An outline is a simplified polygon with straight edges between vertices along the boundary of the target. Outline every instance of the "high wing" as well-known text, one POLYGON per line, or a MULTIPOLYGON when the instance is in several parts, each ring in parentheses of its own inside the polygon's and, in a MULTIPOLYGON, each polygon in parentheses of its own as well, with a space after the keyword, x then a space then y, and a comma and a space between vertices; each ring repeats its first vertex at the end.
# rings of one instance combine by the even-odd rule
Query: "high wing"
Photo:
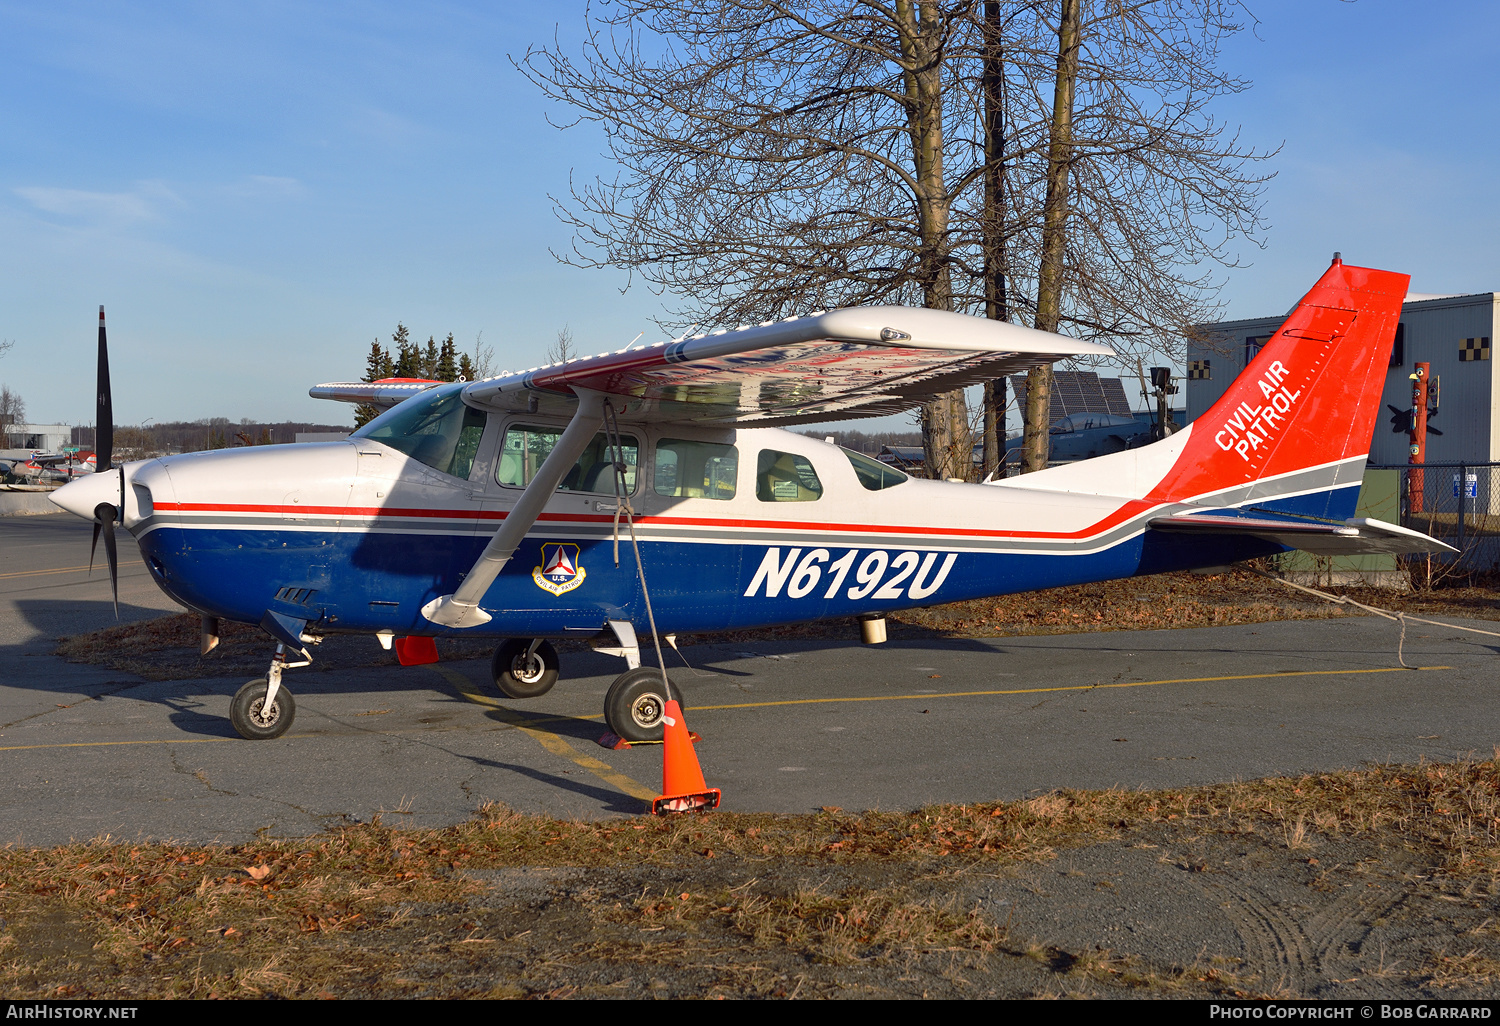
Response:
MULTIPOLYGON (((948 312, 888 306, 850 308, 624 349, 471 383, 462 393, 469 404, 496 411, 542 411, 568 416, 576 410, 576 388, 600 393, 618 400, 622 419, 731 425, 782 426, 886 415, 906 411, 942 393, 1073 356, 1113 356, 1109 348, 1015 325, 948 312)), ((322 384, 310 390, 312 397, 385 405, 427 387, 416 383, 389 384, 322 384)))
MULTIPOLYGON (((568 417, 568 425, 456 591, 428 602, 421 611, 428 620, 447 627, 472 627, 492 619, 478 604, 539 516, 544 505, 611 411, 621 420, 728 425, 783 426, 900 413, 942 393, 1066 357, 1114 355, 1108 348, 1000 322, 947 312, 897 307, 858 307, 633 347, 467 384, 462 391, 466 404, 498 412, 550 412, 568 417)), ((370 385, 318 385, 309 391, 313 397, 369 402, 386 394, 380 381, 370 385)))
POLYGON ((1319 555, 1334 556, 1366 554, 1458 553, 1457 549, 1443 542, 1414 530, 1382 521, 1364 518, 1351 518, 1342 523, 1317 523, 1193 514, 1181 514, 1150 519, 1147 526, 1154 530, 1209 536, 1249 536, 1319 555))

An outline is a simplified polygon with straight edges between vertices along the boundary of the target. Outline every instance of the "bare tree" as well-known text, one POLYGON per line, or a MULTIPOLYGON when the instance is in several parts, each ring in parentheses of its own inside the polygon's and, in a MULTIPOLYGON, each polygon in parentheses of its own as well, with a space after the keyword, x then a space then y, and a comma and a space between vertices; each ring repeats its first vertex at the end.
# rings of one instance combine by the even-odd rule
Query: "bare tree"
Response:
MULTIPOLYGON (((1172 332, 1203 314, 1214 283, 1198 269, 1204 261, 1234 262, 1229 243, 1259 230, 1258 178, 1244 167, 1263 155, 1243 148, 1205 113, 1207 99, 1245 86, 1215 69, 1220 38, 1234 31, 1235 0, 1035 0, 987 3, 966 0, 621 0, 592 14, 582 55, 533 47, 518 64, 545 93, 602 128, 619 173, 577 185, 558 211, 575 232, 571 264, 622 267, 686 302, 669 316, 669 326, 725 327, 831 306, 891 302, 1031 319, 1069 333, 1103 337, 1125 349, 1180 345, 1172 332), (1076 28, 1071 145, 1055 148, 1060 18, 1070 8, 1076 28), (1043 276, 1045 243, 1054 247, 1043 276)), ((925 407, 922 417, 929 472, 936 476, 968 476, 969 426, 963 396, 955 393, 925 407)))
MULTIPOLYGON (((1079 0, 1060 0, 1057 56, 1046 168, 1046 186, 1041 229, 1041 256, 1038 269, 1035 325, 1038 330, 1056 332, 1061 316, 1068 207, 1068 180, 1073 154, 1072 123, 1079 56, 1079 0)), ((1051 364, 1033 368, 1028 374, 1022 462, 1022 473, 1045 469, 1048 461, 1051 389, 1054 377, 1051 364)))
POLYGON ((471 362, 472 370, 471 380, 480 380, 493 376, 496 372, 494 361, 494 346, 484 344, 482 340, 483 330, 476 334, 474 354, 471 362))
POLYGON ((0 384, 0 434, 8 433, 4 430, 12 426, 26 423, 26 409, 24 400, 19 394, 13 391, 6 385, 0 384))
POLYGON ((557 332, 556 341, 547 348, 547 358, 550 363, 564 363, 576 358, 579 352, 569 327, 566 325, 557 332))

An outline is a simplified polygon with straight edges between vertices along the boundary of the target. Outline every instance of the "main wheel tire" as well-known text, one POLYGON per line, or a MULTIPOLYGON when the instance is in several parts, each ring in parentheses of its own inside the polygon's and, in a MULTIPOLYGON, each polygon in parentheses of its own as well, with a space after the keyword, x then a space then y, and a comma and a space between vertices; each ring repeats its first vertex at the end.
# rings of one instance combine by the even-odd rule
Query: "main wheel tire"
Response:
POLYGON ((531 641, 524 639, 508 639, 497 648, 492 659, 492 677, 498 689, 506 696, 513 699, 537 698, 551 690, 559 676, 559 659, 553 644, 542 641, 528 660, 527 653, 531 641))
POLYGON ((231 703, 231 722, 237 732, 244 738, 252 740, 274 739, 289 730, 295 716, 295 701, 290 691, 284 686, 280 687, 270 710, 265 710, 265 699, 269 685, 265 678, 249 681, 238 691, 231 703))
MULTIPOLYGON (((664 734, 663 717, 667 696, 663 694, 661 670, 643 666, 624 673, 613 682, 605 696, 604 713, 606 722, 612 732, 628 742, 661 742, 664 734)), ((668 680, 670 698, 678 702, 680 708, 686 708, 682 696, 675 683, 668 680)))

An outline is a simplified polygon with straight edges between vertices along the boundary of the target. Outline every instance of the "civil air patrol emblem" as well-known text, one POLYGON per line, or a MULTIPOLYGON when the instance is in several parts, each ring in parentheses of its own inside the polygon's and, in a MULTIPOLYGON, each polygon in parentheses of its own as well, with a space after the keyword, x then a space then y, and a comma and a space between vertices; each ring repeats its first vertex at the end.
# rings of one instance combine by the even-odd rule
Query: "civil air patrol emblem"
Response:
POLYGON ((580 545, 572 543, 547 543, 542 546, 542 565, 535 567, 532 572, 533 581, 539 587, 555 595, 560 596, 579 587, 586 577, 586 571, 579 561, 580 545))

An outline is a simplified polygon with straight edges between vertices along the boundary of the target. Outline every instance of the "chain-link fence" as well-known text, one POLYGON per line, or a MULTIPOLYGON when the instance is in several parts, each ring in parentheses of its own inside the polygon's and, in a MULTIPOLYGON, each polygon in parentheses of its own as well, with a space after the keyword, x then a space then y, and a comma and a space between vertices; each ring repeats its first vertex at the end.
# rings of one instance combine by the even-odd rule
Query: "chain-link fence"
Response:
POLYGON ((1434 557, 1429 572, 1442 574, 1479 572, 1500 569, 1500 463, 1431 462, 1420 465, 1369 465, 1368 470, 1391 470, 1399 473, 1400 524, 1439 539, 1460 550, 1456 556, 1434 557))

